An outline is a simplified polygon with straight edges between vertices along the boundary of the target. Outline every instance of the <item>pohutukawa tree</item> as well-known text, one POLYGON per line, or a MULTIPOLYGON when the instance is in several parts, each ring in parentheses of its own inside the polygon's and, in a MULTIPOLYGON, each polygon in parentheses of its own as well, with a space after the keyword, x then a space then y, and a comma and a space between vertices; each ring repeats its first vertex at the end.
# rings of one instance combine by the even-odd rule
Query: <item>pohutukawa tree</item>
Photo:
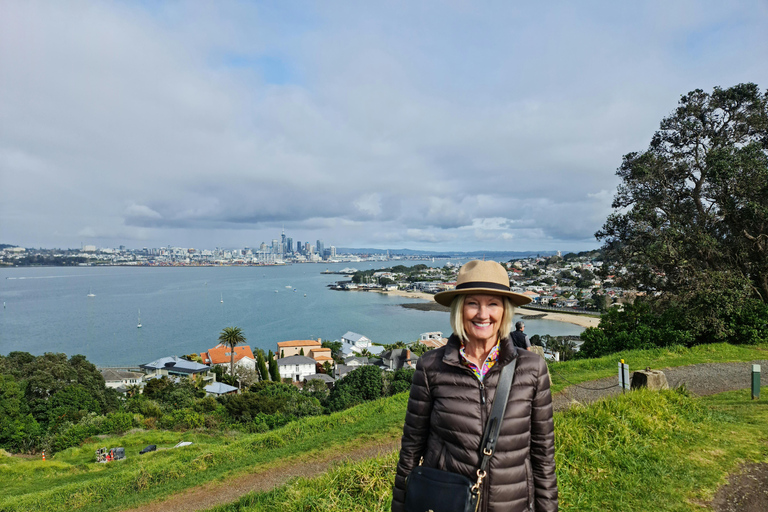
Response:
MULTIPOLYGON (((614 210, 596 237, 604 242, 605 264, 602 273, 615 273, 619 284, 647 292, 647 301, 658 320, 665 316, 674 320, 672 327, 696 343, 716 341, 753 342, 765 333, 768 310, 768 92, 762 93, 756 84, 748 83, 725 89, 717 87, 710 93, 696 90, 682 96, 675 113, 663 119, 647 150, 626 154, 617 175, 622 179, 613 203, 614 210)), ((606 322, 606 339, 614 335, 606 322)))
POLYGON ((612 206, 615 210, 595 237, 603 241, 607 260, 628 270, 620 278, 624 283, 652 292, 683 294, 697 289, 714 278, 721 286, 727 283, 745 286, 747 294, 768 303, 768 92, 762 94, 757 85, 749 83, 723 89, 716 87, 710 95, 698 89, 683 96, 675 113, 664 119, 646 151, 626 154, 618 173, 622 180, 612 206))

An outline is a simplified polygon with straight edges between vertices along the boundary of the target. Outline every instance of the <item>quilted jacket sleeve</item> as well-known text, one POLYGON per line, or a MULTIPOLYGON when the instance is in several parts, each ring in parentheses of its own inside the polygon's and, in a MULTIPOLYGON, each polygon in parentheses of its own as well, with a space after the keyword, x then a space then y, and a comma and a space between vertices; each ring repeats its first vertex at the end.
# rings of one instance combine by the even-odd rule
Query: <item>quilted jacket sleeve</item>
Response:
POLYGON ((535 496, 535 511, 540 512, 556 512, 558 508, 558 495, 554 459, 554 431, 552 402, 549 377, 545 360, 537 357, 539 363, 536 393, 533 400, 531 415, 531 437, 530 456, 534 480, 535 496))
POLYGON ((400 512, 404 511, 405 481, 407 476, 418 463, 424 452, 429 432, 432 405, 426 373, 423 364, 423 358, 420 358, 413 377, 407 409, 393 493, 392 512, 400 512))

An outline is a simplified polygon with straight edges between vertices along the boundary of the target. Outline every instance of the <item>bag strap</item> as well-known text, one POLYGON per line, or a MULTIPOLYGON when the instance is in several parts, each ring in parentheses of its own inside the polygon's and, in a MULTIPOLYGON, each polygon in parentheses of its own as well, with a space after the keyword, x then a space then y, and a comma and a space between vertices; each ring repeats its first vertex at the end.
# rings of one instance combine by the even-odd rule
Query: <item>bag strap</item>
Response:
POLYGON ((503 368, 496 388, 496 392, 492 406, 491 413, 487 421, 481 446, 481 450, 482 458, 480 467, 477 471, 478 480, 472 489, 473 493, 477 493, 482 482, 486 475, 486 470, 495 450, 501 425, 503 420, 514 375, 518 358, 517 347, 513 347, 515 356, 509 364, 503 368))

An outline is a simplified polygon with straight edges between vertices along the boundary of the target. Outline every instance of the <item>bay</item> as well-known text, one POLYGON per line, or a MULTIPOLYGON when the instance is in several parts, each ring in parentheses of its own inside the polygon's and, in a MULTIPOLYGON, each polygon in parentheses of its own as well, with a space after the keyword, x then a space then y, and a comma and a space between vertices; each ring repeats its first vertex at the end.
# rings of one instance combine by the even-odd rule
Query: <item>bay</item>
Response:
MULTIPOLYGON (((361 270, 399 264, 411 265, 421 263, 441 267, 447 260, 430 262, 377 262, 295 265, 263 267, 29 267, 0 269, 0 300, 5 304, 0 313, 0 355, 22 350, 37 355, 47 352, 62 352, 69 355, 82 354, 98 366, 128 366, 149 362, 160 357, 204 351, 216 345, 218 336, 224 326, 242 327, 249 346, 276 351, 276 342, 295 339, 338 339, 348 331, 358 332, 378 343, 416 340, 421 332, 438 331, 450 334, 449 315, 443 312, 409 310, 399 305, 420 300, 369 292, 348 292, 329 290, 327 284, 344 278, 338 275, 322 274, 323 270, 337 271, 350 266, 361 270), (142 327, 137 329, 139 309, 142 327)), ((577 335, 584 329, 576 325, 544 320, 528 319, 526 323, 526 334, 577 335)))

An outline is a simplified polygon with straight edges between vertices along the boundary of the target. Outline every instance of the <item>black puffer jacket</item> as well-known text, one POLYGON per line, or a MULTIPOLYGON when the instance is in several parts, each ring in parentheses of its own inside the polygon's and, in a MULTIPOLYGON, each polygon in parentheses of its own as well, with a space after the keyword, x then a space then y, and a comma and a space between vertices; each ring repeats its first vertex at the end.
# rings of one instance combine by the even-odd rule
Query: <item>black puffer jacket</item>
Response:
POLYGON ((479 510, 487 512, 552 512, 558 510, 557 489, 554 461, 554 430, 550 385, 545 361, 536 353, 515 349, 509 338, 502 339, 498 363, 488 371, 482 383, 460 361, 460 341, 454 334, 445 347, 425 353, 419 360, 410 393, 392 502, 392 512, 402 512, 404 508, 405 479, 423 456, 423 465, 466 475, 474 482, 481 459, 479 449, 486 420, 489 415, 502 367, 517 357, 517 366, 496 450, 482 486, 479 510))

